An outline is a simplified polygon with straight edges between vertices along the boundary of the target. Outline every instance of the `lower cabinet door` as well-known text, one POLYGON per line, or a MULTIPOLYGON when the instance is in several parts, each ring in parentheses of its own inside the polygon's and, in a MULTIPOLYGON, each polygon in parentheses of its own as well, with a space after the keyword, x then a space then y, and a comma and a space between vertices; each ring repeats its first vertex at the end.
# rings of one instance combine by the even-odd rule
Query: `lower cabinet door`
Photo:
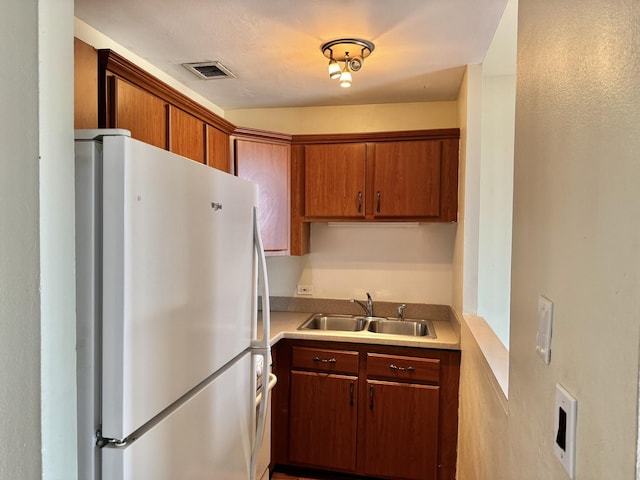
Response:
POLYGON ((435 480, 437 476, 438 448, 439 387, 434 386, 375 381, 367 381, 367 388, 366 418, 365 451, 365 474, 374 476, 422 480, 435 480))
POLYGON ((358 377, 343 375, 326 374, 312 372, 292 371, 290 391, 291 395, 289 457, 290 463, 338 471, 355 472, 356 464, 357 396, 358 377))

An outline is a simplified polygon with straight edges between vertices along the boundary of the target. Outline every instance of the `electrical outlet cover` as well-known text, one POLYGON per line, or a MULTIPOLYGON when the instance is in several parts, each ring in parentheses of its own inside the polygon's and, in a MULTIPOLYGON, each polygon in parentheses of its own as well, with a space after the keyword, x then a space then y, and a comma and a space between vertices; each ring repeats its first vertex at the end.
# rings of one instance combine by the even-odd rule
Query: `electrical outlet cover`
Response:
POLYGON ((576 426, 577 420, 577 400, 565 389, 560 385, 556 383, 555 407, 554 452, 571 479, 575 478, 576 426))
POLYGON ((550 364, 551 352, 551 340, 552 332, 553 310, 553 302, 547 298, 541 295, 538 300, 538 326, 536 351, 546 364, 550 364))

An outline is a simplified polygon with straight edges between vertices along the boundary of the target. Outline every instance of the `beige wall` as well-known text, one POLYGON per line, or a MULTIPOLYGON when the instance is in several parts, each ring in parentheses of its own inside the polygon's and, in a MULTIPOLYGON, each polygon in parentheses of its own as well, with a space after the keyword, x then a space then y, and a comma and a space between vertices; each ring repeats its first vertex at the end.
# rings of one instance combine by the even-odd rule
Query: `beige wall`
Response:
POLYGON ((461 324, 461 343, 462 347, 460 387, 458 457, 458 480, 518 480, 522 477, 510 475, 510 468, 508 426, 508 404, 478 344, 467 323, 463 320, 461 324))
POLYGON ((640 64, 639 26, 640 4, 634 0, 588 0, 580 5, 581 15, 575 16, 575 1, 519 0, 518 70, 516 116, 509 397, 508 410, 504 409, 491 374, 465 323, 462 329, 463 363, 462 367, 459 479, 566 480, 567 476, 554 455, 554 390, 558 382, 578 399, 576 479, 636 479, 638 372, 640 264, 640 202, 638 198, 640 138, 636 135, 640 121, 640 99, 636 85, 640 64), (555 303, 551 363, 546 366, 535 353, 537 299, 542 293, 555 303))
POLYGON ((322 107, 228 110, 225 110, 225 118, 236 125, 291 134, 338 133, 389 131, 443 128, 454 128, 458 126, 456 102, 433 102, 322 107))
POLYGON ((562 479, 567 478, 552 454, 554 387, 559 382, 578 399, 577 479, 629 479, 634 477, 637 434, 638 351, 640 327, 640 242, 639 156, 640 96, 637 86, 640 69, 640 3, 635 0, 587 0, 580 3, 580 15, 576 16, 573 0, 520 0, 515 150, 513 250, 512 275, 510 415, 509 431, 514 463, 522 473, 520 479, 562 479), (533 347, 536 336, 536 301, 542 293, 555 304, 551 364, 547 366, 539 360, 533 347))

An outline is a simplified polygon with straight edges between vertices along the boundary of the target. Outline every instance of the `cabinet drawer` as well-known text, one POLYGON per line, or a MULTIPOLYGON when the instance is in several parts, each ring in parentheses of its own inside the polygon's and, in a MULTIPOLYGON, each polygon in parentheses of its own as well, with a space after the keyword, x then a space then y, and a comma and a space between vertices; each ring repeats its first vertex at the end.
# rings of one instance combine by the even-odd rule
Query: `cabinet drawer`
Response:
POLYGON ((367 377, 389 380, 411 382, 418 382, 439 383, 440 369, 440 360, 390 355, 373 353, 367 354, 367 377))
POLYGON ((359 353, 356 351, 347 351, 300 347, 293 347, 292 352, 292 368, 334 373, 335 372, 358 374, 358 361, 359 353))

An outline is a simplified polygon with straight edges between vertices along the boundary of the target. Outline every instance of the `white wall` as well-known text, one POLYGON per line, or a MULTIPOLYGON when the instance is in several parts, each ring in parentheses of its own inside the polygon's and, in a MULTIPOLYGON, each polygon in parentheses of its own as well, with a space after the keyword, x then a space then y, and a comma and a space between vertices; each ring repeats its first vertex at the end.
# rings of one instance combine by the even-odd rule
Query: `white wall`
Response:
POLYGON ((2 373, 0 393, 0 478, 39 479, 41 469, 40 408, 40 308, 39 277, 38 134, 35 128, 38 124, 38 65, 37 60, 38 44, 37 1, 12 0, 3 4, 0 20, 0 58, 2 65, 20 66, 18 68, 0 68, 0 114, 2 121, 0 132, 0 212, 0 368, 2 373))
POLYGON ((42 461, 43 479, 73 479, 76 475, 76 402, 75 241, 74 153, 73 132, 74 121, 73 62, 73 16, 74 6, 72 0, 40 0, 38 9, 39 111, 39 151, 40 167, 39 182, 40 226, 41 358, 41 409, 42 461))
POLYGON ((2 119, 0 133, 0 232, 0 370, 2 374, 0 393, 0 479, 75 479, 75 302, 73 220, 73 6, 72 0, 60 0, 56 2, 10 0, 4 3, 0 20, 0 58, 4 67, 0 72, 0 115, 2 119))
POLYGON ((477 314, 485 319, 503 344, 508 348, 509 342, 512 222, 514 135, 517 38, 517 0, 510 0, 506 6, 482 65, 481 152, 478 245, 478 303, 477 314))
POLYGON ((509 325, 510 291, 513 188, 513 170, 515 95, 515 75, 502 75, 498 76, 482 75, 482 152, 480 186, 478 285, 478 315, 486 319, 505 346, 509 346, 509 325))

